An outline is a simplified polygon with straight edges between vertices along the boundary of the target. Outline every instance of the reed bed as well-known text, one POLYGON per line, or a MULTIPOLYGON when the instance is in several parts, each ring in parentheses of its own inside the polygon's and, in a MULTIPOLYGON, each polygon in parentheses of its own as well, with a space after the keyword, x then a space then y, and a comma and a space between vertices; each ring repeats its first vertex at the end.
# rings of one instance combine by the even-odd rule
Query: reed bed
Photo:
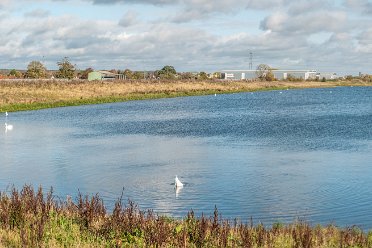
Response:
POLYGON ((99 195, 85 196, 79 193, 75 202, 70 197, 63 201, 54 198, 52 188, 46 194, 41 187, 36 190, 26 185, 19 191, 13 187, 8 193, 0 193, 0 246, 7 247, 372 247, 372 232, 367 233, 357 227, 341 228, 331 225, 323 227, 319 225, 312 226, 303 221, 296 221, 291 224, 274 223, 270 228, 261 224, 253 225, 252 220, 246 224, 238 220, 231 220, 223 219, 216 208, 213 214, 209 217, 202 214, 198 218, 192 210, 182 220, 158 215, 151 210, 141 211, 136 204, 130 201, 123 205, 123 194, 116 202, 112 212, 108 213, 108 211, 99 195))
POLYGON ((214 80, 200 81, 180 81, 138 80, 116 81, 98 81, 74 80, 70 81, 64 80, 0 80, 0 112, 10 111, 31 110, 45 108, 90 104, 135 100, 197 95, 243 92, 280 89, 332 87, 349 85, 362 86, 371 86, 372 82, 352 81, 314 82, 283 82, 279 81, 269 82, 229 81, 214 80))

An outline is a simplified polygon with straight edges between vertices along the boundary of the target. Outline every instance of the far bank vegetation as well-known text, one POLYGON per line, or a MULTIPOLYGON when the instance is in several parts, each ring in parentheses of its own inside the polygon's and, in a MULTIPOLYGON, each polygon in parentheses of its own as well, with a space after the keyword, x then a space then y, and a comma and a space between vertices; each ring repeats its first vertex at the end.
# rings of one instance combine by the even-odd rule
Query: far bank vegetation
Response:
POLYGON ((203 72, 190 72, 178 73, 173 66, 166 66, 153 72, 133 71, 126 69, 122 71, 118 70, 111 70, 112 73, 125 75, 125 80, 107 80, 87 81, 88 73, 94 70, 90 67, 85 70, 76 70, 76 66, 71 63, 67 57, 57 63, 59 69, 55 71, 48 71, 40 61, 33 61, 29 63, 27 71, 22 72, 12 69, 8 74, 0 76, 0 112, 11 111, 27 110, 88 104, 116 102, 123 101, 201 95, 258 91, 265 90, 277 90, 301 88, 312 88, 346 86, 372 86, 372 75, 366 75, 355 77, 349 76, 341 80, 325 81, 321 80, 315 81, 306 81, 290 78, 286 81, 275 81, 269 67, 261 68, 262 74, 257 81, 235 81, 221 80, 218 72, 210 74, 203 72))
POLYGON ((89 104, 149 99, 201 95, 258 91, 267 90, 280 90, 300 88, 314 88, 344 86, 371 86, 372 82, 357 81, 309 82, 255 81, 256 82, 238 81, 206 80, 189 81, 191 80, 177 80, 173 79, 159 80, 154 79, 148 80, 102 81, 72 80, 65 81, 55 80, 36 80, 0 80, 0 112, 26 110, 89 104))

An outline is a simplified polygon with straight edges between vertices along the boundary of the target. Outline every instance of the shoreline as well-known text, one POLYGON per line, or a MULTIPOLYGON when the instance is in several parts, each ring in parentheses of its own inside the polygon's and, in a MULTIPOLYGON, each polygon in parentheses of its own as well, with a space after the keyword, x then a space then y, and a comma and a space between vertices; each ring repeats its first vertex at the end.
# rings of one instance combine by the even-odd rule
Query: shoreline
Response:
POLYGON ((305 82, 284 82, 280 81, 266 82, 226 81, 217 80, 213 81, 159 81, 155 80, 109 81, 66 81, 46 80, 22 81, 0 80, 0 112, 5 112, 26 111, 62 107, 86 105, 153 99, 208 95, 277 90, 314 88, 347 87, 348 86, 372 86, 372 82, 353 81, 305 82))

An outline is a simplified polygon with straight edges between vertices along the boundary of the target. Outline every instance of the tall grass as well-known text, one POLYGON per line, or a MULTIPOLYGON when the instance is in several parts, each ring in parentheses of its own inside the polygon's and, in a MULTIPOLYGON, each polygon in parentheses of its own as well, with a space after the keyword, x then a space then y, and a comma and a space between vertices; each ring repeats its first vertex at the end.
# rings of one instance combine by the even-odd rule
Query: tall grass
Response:
POLYGON ((108 213, 103 201, 98 195, 86 196, 79 193, 75 202, 70 197, 62 201, 54 198, 52 189, 45 194, 41 187, 35 191, 31 186, 25 186, 19 191, 14 188, 8 193, 0 193, 0 246, 9 247, 372 247, 372 233, 366 233, 358 227, 340 228, 333 225, 325 226, 312 226, 305 222, 299 221, 286 225, 279 223, 274 223, 270 228, 261 224, 253 225, 252 221, 245 223, 238 220, 223 219, 216 207, 213 215, 209 217, 202 215, 197 218, 192 210, 182 219, 175 219, 158 215, 151 210, 141 211, 136 204, 130 201, 124 204, 122 195, 116 202, 112 212, 108 213))
POLYGON ((370 82, 348 81, 343 82, 339 81, 331 82, 263 82, 233 81, 209 80, 211 81, 173 81, 143 80, 113 81, 95 81, 91 82, 78 80, 74 81, 42 80, 0 80, 0 112, 38 109, 45 108, 101 103, 158 98, 225 93, 265 90, 296 88, 325 87, 329 87, 349 85, 372 85, 370 82))

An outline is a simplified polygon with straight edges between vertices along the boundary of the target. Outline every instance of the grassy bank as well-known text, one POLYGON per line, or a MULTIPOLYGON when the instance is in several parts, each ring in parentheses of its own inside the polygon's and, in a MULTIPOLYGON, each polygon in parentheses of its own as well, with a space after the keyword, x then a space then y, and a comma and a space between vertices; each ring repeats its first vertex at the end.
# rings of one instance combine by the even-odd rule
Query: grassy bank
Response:
POLYGON ((139 80, 133 81, 98 81, 94 82, 82 81, 56 81, 52 80, 48 81, 42 80, 28 81, 0 80, 0 112, 10 111, 33 110, 45 108, 59 107, 79 105, 103 103, 162 98, 213 94, 243 92, 267 90, 305 88, 335 87, 340 86, 372 86, 372 82, 352 81, 314 82, 250 82, 204 81, 143 81, 139 80))
POLYGON ((133 203, 122 204, 122 199, 118 199, 112 212, 108 214, 106 208, 98 195, 90 197, 79 195, 75 201, 68 199, 64 201, 54 199, 51 190, 45 195, 40 187, 36 192, 31 186, 26 186, 20 191, 13 188, 10 193, 1 193, 0 198, 0 246, 9 247, 372 247, 372 233, 366 233, 357 227, 345 228, 338 228, 332 225, 326 226, 313 226, 300 221, 287 225, 276 223, 270 227, 266 227, 260 224, 244 223, 237 220, 230 220, 222 219, 217 210, 209 217, 202 215, 198 217, 191 211, 181 220, 158 215, 151 210, 142 211, 133 203))

